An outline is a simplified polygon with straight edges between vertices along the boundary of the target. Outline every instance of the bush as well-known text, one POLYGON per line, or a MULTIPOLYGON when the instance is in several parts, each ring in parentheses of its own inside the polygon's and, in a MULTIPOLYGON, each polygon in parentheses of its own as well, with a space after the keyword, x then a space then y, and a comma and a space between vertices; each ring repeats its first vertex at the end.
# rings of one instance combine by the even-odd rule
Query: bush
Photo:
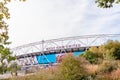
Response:
POLYGON ((101 63, 103 64, 100 64, 100 72, 104 73, 108 73, 112 72, 112 71, 117 69, 118 67, 118 66, 117 62, 112 60, 113 61, 105 60, 101 63))
POLYGON ((61 65, 61 74, 63 78, 62 80, 83 80, 81 79, 85 78, 86 74, 85 75, 85 70, 81 64, 81 62, 75 58, 71 55, 69 56, 65 59, 63 61, 61 65))
POLYGON ((97 63, 98 59, 98 55, 97 55, 94 53, 90 51, 86 51, 83 55, 83 57, 86 57, 84 58, 90 62, 90 63, 95 64, 97 63))
POLYGON ((120 80, 120 69, 116 69, 118 70, 114 70, 111 74, 112 79, 115 80, 120 80))
POLYGON ((105 50, 105 54, 110 54, 111 55, 116 59, 120 59, 120 42, 119 41, 115 41, 109 40, 108 42, 104 44, 105 50))

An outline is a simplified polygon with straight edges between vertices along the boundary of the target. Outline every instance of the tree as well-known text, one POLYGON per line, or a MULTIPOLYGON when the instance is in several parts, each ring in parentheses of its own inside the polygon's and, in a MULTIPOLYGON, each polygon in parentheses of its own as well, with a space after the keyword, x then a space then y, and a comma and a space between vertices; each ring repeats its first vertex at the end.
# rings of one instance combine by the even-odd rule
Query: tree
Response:
POLYGON ((91 63, 94 64, 96 64, 98 60, 98 55, 95 53, 91 51, 86 51, 82 56, 91 63))
POLYGON ((105 55, 111 55, 111 57, 115 59, 119 59, 120 61, 120 42, 119 41, 115 41, 109 40, 108 42, 104 44, 105 50, 105 55))
POLYGON ((92 63, 96 62, 99 57, 99 59, 112 60, 116 60, 114 59, 120 60, 120 42, 118 41, 109 40, 104 44, 102 45, 97 48, 98 47, 92 47, 87 51, 83 54, 83 58, 84 56, 88 61, 92 63))
MULTIPOLYGON (((10 50, 7 46, 8 45, 12 42, 10 42, 7 40, 9 39, 8 32, 8 26, 6 22, 5 23, 5 19, 9 19, 10 17, 10 15, 8 7, 6 5, 12 0, 1 0, 0 3, 0 72, 1 74, 5 73, 8 69, 8 64, 13 60, 15 60, 15 57, 12 56, 12 52, 10 50)), ((19 0, 22 1, 26 1, 24 0, 19 0)))
POLYGON ((79 60, 78 60, 72 55, 68 55, 70 56, 66 56, 68 57, 64 59, 61 65, 61 71, 62 79, 60 80, 83 80, 83 78, 84 78, 86 74, 84 73, 86 73, 84 68, 79 60))
POLYGON ((98 3, 98 7, 105 8, 109 8, 113 7, 113 4, 117 4, 120 3, 120 0, 97 0, 94 2, 98 3))
POLYGON ((22 69, 20 68, 22 67, 18 66, 19 65, 15 62, 14 62, 9 66, 8 71, 10 71, 12 76, 17 76, 17 71, 22 69))

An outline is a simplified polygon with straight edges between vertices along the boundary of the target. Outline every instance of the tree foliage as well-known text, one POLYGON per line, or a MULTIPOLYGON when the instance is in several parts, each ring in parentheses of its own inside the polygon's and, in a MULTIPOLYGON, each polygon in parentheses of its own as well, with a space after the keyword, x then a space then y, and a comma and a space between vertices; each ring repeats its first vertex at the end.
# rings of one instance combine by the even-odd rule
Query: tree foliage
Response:
POLYGON ((85 71, 83 67, 82 66, 81 62, 75 58, 73 58, 75 57, 71 55, 69 56, 63 60, 62 64, 61 65, 61 70, 62 68, 61 73, 63 75, 63 79, 61 80, 82 80, 83 76, 84 78, 85 72, 85 71))
POLYGON ((114 4, 116 4, 120 3, 120 0, 97 0, 94 2, 98 3, 98 7, 105 8, 109 8, 113 7, 114 4))
POLYGON ((109 40, 108 42, 104 44, 105 50, 105 54, 109 54, 110 55, 116 59, 119 59, 120 61, 120 42, 119 41, 115 41, 109 40))
POLYGON ((94 52, 90 51, 86 51, 83 55, 84 58, 85 56, 85 59, 89 61, 89 62, 93 64, 97 63, 98 59, 98 54, 97 56, 94 52))
POLYGON ((86 51, 84 55, 83 53, 83 57, 84 57, 91 63, 97 63, 95 62, 99 59, 110 60, 116 60, 114 59, 119 60, 120 60, 120 42, 118 41, 108 40, 110 41, 108 41, 104 44, 98 47, 92 47, 87 51, 86 51))
MULTIPOLYGON (((9 8, 8 10, 7 4, 11 2, 11 0, 1 0, 0 3, 0 72, 1 74, 5 73, 8 69, 8 64, 13 60, 15 60, 15 57, 12 56, 12 52, 10 50, 7 46, 8 45, 12 42, 10 42, 7 40, 9 39, 8 32, 8 26, 6 22, 5 23, 5 19, 9 19, 10 17, 9 8)), ((19 0, 22 1, 26 1, 24 0, 19 0)))

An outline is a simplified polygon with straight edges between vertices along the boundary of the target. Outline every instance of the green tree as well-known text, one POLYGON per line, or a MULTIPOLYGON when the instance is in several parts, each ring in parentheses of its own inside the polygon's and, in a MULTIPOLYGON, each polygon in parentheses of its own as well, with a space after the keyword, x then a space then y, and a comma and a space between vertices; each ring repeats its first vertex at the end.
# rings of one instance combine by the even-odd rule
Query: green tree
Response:
MULTIPOLYGON (((10 17, 9 8, 8 10, 7 4, 12 0, 1 0, 0 3, 0 72, 1 74, 5 73, 8 69, 8 64, 13 60, 15 60, 15 57, 12 56, 12 53, 8 47, 7 47, 11 42, 8 41, 9 38, 8 33, 8 26, 6 22, 5 23, 5 19, 9 19, 10 17)), ((19 0, 22 1, 26 1, 24 0, 19 0)))
POLYGON ((9 19, 10 17, 10 13, 9 15, 8 8, 6 6, 7 2, 10 2, 8 1, 1 1, 0 4, 1 13, 0 16, 0 73, 2 74, 6 72, 7 71, 7 67, 8 63, 9 62, 13 59, 16 59, 11 56, 12 53, 11 53, 9 48, 7 47, 5 47, 11 43, 9 42, 8 41, 9 38, 8 33, 8 26, 3 19, 5 18, 9 19))
POLYGON ((113 60, 116 59, 120 60, 120 42, 118 41, 108 40, 110 41, 108 41, 104 44, 98 47, 99 48, 95 47, 91 47, 88 51, 86 51, 84 55, 83 53, 83 57, 85 57, 89 62, 94 63, 98 60, 97 59, 113 60))
POLYGON ((94 2, 98 3, 98 7, 104 8, 108 8, 113 7, 113 4, 117 4, 120 3, 120 0, 97 0, 94 2))
POLYGON ((62 77, 63 79, 61 80, 82 80, 85 75, 85 70, 80 61, 75 58, 73 58, 75 57, 71 55, 69 56, 63 60, 62 64, 61 65, 61 71, 62 77))
POLYGON ((115 59, 119 59, 120 61, 120 42, 118 41, 109 40, 108 42, 104 44, 105 50, 105 55, 111 55, 111 57, 115 59))
POLYGON ((91 63, 96 64, 98 60, 98 55, 95 53, 91 51, 86 51, 82 56, 91 63))
POLYGON ((12 76, 17 76, 17 71, 22 69, 21 68, 21 67, 16 64, 18 63, 14 62, 12 63, 11 63, 8 69, 8 71, 10 71, 12 76))

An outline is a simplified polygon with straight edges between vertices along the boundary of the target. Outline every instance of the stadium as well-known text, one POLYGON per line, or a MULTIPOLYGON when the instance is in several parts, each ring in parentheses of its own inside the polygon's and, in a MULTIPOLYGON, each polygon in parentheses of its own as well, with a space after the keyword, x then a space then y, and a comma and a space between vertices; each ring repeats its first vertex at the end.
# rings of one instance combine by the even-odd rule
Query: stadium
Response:
POLYGON ((17 63, 21 66, 26 66, 43 65, 56 64, 61 62, 63 57, 70 54, 74 55, 75 57, 80 56, 78 55, 85 53, 83 52, 87 50, 91 47, 94 46, 98 47, 99 45, 103 44, 109 40, 116 40, 120 41, 120 34, 101 34, 99 35, 86 35, 71 37, 61 38, 48 40, 44 40, 37 42, 31 43, 24 45, 16 47, 12 49, 11 49, 15 56, 16 54, 17 58, 17 63))

